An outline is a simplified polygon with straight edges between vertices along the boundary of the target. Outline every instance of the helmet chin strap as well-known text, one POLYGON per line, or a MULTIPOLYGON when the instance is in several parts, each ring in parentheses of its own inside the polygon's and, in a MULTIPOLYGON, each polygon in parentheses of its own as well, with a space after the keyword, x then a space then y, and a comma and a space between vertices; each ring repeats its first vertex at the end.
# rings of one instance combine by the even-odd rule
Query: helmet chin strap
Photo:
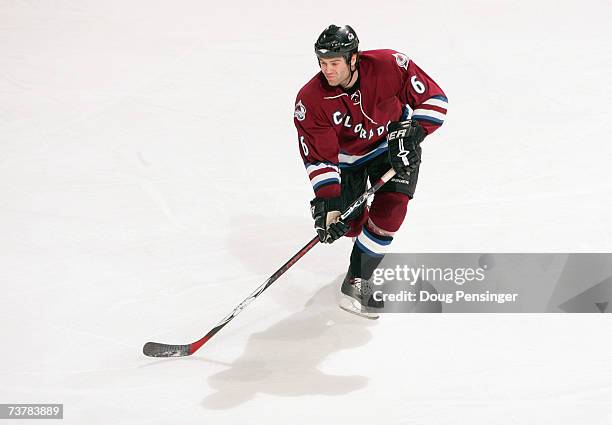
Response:
POLYGON ((355 72, 357 71, 356 64, 355 65, 355 70, 353 70, 353 66, 351 65, 350 58, 348 63, 349 67, 349 71, 350 73, 346 85, 341 84, 341 86, 346 89, 351 82, 353 78, 355 72))

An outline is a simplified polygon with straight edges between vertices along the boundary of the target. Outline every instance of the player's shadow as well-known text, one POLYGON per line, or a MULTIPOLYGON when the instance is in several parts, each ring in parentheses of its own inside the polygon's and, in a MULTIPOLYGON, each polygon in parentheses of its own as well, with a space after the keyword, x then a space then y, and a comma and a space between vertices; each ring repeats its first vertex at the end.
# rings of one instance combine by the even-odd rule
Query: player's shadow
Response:
MULTIPOLYGON (((343 312, 337 305, 339 287, 341 276, 334 281, 317 292, 306 304, 303 310, 294 314, 265 330, 250 337, 244 352, 240 357, 230 364, 228 369, 211 376, 208 380, 209 384, 215 391, 203 400, 203 406, 210 409, 228 409, 243 403, 255 397, 258 393, 277 396, 332 395, 344 394, 366 387, 368 380, 367 376, 328 374, 318 368, 330 354, 366 344, 372 338, 368 328, 377 322, 343 312)), ((370 359, 357 359, 356 362, 365 361, 370 359)))

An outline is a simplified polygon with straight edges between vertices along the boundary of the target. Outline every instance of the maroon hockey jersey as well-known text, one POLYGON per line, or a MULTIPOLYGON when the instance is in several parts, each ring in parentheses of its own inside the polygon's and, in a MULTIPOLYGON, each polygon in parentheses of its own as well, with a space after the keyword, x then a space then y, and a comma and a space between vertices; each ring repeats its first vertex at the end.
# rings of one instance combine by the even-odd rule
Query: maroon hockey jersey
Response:
POLYGON ((297 93, 294 115, 294 122, 297 129, 301 155, 316 196, 326 198, 340 196, 341 168, 355 167, 387 151, 387 127, 390 122, 408 118, 411 110, 413 119, 418 120, 429 135, 443 124, 447 108, 447 99, 441 88, 422 70, 404 54, 391 50, 371 50, 360 53, 358 82, 349 89, 330 87, 321 71, 297 93))

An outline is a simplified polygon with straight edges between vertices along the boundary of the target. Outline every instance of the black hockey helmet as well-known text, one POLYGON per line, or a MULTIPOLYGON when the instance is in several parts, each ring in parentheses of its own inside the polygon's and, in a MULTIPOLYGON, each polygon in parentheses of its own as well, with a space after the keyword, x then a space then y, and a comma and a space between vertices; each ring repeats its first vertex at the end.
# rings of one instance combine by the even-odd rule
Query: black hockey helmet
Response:
POLYGON ((350 60, 353 53, 357 53, 358 49, 359 40, 356 33, 352 27, 348 25, 345 25, 341 27, 334 25, 330 25, 319 36, 314 46, 315 48, 315 52, 318 58, 327 58, 340 56, 344 57, 347 63, 350 63, 350 60))

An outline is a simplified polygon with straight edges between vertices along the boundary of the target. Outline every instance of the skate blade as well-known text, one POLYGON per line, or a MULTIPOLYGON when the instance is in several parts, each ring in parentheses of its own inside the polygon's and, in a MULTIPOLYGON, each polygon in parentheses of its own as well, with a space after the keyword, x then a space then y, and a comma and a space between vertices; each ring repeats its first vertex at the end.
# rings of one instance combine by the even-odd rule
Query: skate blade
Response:
POLYGON ((372 320, 375 320, 379 318, 379 314, 375 313, 363 311, 360 304, 354 299, 350 297, 343 295, 340 300, 339 307, 343 310, 358 316, 372 320))

